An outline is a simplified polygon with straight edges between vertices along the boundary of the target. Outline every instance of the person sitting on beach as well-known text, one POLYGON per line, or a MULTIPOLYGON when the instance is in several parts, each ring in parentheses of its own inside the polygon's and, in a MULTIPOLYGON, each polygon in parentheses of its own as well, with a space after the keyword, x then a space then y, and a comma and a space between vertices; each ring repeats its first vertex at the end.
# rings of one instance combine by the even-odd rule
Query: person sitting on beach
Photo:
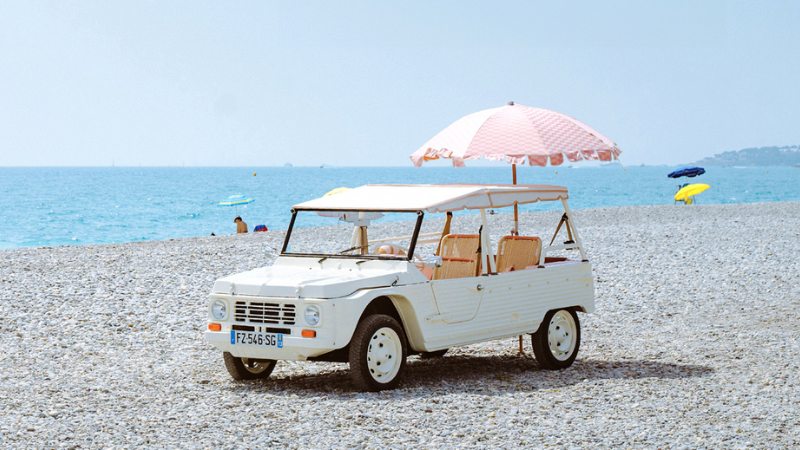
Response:
POLYGON ((248 228, 246 223, 244 222, 240 216, 238 216, 234 219, 234 223, 236 223, 237 228, 236 233, 239 234, 247 233, 248 232, 248 228))

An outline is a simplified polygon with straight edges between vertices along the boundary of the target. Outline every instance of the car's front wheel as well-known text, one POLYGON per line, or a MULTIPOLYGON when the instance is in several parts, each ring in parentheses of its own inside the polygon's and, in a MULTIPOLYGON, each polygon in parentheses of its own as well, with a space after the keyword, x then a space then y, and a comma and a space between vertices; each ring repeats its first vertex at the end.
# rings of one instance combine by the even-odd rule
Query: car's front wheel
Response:
POLYGON ((243 380, 264 379, 270 376, 276 365, 276 360, 268 360, 236 357, 228 352, 224 352, 223 355, 225 366, 232 378, 236 380, 243 380))
POLYGON ((532 346, 535 357, 540 366, 544 369, 554 370, 563 369, 571 366, 576 358, 580 344, 580 324, 576 312, 570 309, 550 310, 545 316, 538 329, 532 336, 532 346))
POLYGON ((368 391, 376 391, 394 388, 399 383, 405 367, 405 361, 407 354, 406 337, 402 327, 398 321, 390 316, 381 314, 375 314, 366 317, 358 325, 351 340, 349 352, 349 361, 352 381, 358 389, 368 391))

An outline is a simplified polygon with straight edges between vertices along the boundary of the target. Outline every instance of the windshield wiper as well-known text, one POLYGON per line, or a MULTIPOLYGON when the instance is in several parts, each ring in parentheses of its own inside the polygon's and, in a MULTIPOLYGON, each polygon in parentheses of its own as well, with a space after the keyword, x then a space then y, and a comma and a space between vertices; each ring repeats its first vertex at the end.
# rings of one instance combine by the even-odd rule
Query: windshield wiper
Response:
MULTIPOLYGON (((359 246, 355 246, 338 252, 335 254, 338 255, 343 254, 360 248, 362 247, 360 244, 359 246)), ((321 263, 328 259, 334 255, 327 255, 318 260, 318 263, 322 264, 321 263)))

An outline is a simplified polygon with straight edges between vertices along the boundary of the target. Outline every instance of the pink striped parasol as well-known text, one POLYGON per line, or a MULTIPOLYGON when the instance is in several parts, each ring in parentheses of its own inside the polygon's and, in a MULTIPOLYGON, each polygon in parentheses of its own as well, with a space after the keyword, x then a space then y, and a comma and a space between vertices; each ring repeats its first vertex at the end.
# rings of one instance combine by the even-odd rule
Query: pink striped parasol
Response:
POLYGON ((621 152, 614 142, 578 120, 554 111, 526 106, 510 102, 506 105, 476 112, 460 118, 433 137, 411 155, 412 162, 418 167, 426 161, 449 157, 455 167, 463 166, 465 160, 475 159, 504 160, 514 165, 527 163, 532 166, 561 165, 565 159, 574 162, 585 160, 611 161, 617 159, 621 152))
MULTIPOLYGON (((420 167, 424 162, 448 157, 456 167, 464 166, 464 161, 474 159, 503 160, 512 164, 512 183, 517 184, 516 165, 528 163, 533 166, 561 165, 565 159, 574 162, 589 160, 610 161, 618 159, 621 152, 614 142, 578 120, 554 111, 517 104, 510 102, 506 105, 476 112, 460 118, 438 133, 410 156, 415 166, 420 167)), ((518 207, 514 206, 514 234, 518 233, 518 207)))

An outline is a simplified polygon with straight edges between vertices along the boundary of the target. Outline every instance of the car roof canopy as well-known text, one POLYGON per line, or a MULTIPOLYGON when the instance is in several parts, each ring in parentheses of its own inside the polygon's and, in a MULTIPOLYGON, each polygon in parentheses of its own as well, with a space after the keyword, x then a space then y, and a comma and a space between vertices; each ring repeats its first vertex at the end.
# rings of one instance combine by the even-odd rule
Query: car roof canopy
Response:
POLYGON ((550 185, 493 185, 471 184, 448 184, 442 185, 420 184, 418 185, 367 185, 301 203, 294 206, 296 210, 373 211, 421 211, 432 213, 472 209, 498 208, 512 206, 515 202, 521 204, 568 199, 568 192, 566 187, 550 185))

